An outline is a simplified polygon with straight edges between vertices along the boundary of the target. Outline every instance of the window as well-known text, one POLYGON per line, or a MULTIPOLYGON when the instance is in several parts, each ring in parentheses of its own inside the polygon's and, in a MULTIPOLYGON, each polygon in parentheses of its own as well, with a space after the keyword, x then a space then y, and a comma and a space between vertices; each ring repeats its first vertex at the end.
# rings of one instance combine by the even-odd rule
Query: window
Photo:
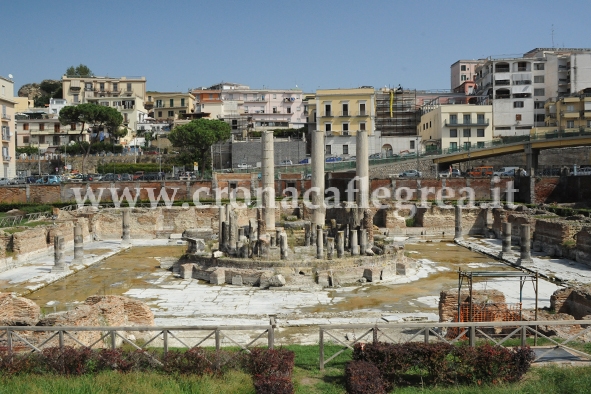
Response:
POLYGON ((54 124, 54 133, 59 133, 61 131, 60 126, 60 125, 61 124, 58 123, 54 124))
POLYGON ((413 150, 415 149, 415 142, 414 140, 410 140, 410 149, 413 150))
POLYGON ((484 114, 477 114, 477 123, 480 124, 485 124, 485 121, 484 114))
POLYGON ((544 63, 534 63, 534 70, 544 70, 544 63))
POLYGON ((343 154, 349 154, 349 150, 348 147, 349 149, 348 145, 343 145, 343 154))
POLYGON ((535 101, 534 104, 534 109, 544 109, 544 102, 535 101))
POLYGON ((277 98, 276 94, 273 94, 273 99, 276 99, 277 98))
POLYGON ((349 123, 344 123, 343 122, 342 127, 343 132, 348 132, 349 130, 349 123))
POLYGON ((366 104, 364 103, 359 103, 359 116, 366 116, 366 104))
POLYGON ((524 106, 524 102, 522 101, 516 101, 514 102, 513 103, 513 108, 523 108, 524 106))
POLYGON ((170 99, 169 101, 170 107, 174 107, 174 99, 170 99))
POLYGON ((331 105, 329 104, 325 104, 325 116, 331 116, 331 105))
POLYGON ((566 107, 566 111, 569 112, 574 112, 574 105, 567 105, 566 107))
POLYGON ((165 107, 163 105, 163 100, 156 100, 156 108, 161 108, 165 107))
POLYGON ((127 83, 127 92, 132 92, 132 83, 127 83))
POLYGON ((23 136, 23 142, 24 144, 28 144, 29 142, 29 136, 23 136))
POLYGON ((160 119, 162 116, 162 111, 158 111, 158 115, 157 115, 160 119))
POLYGON ((248 94, 247 96, 247 94, 243 94, 243 101, 247 101, 248 94))
POLYGON ((463 137, 469 137, 467 138, 471 137, 471 129, 463 129, 463 137))
POLYGON ((86 84, 85 82, 85 89, 86 91, 90 91, 93 90, 93 84, 91 82, 87 82, 86 84))
POLYGON ((118 92, 118 84, 117 82, 113 82, 112 87, 113 85, 113 90, 114 92, 118 92))
POLYGON ((366 130, 366 123, 364 122, 359 122, 359 130, 364 131, 366 130))
POLYGON ((27 123, 23 123, 23 130, 29 130, 29 124, 27 123))
POLYGON ((100 82, 102 83, 99 83, 99 88, 101 92, 104 92, 105 90, 105 86, 104 82, 100 82))
POLYGON ((457 149, 457 142, 450 142, 449 149, 452 151, 456 151, 457 149))
POLYGON ((180 100, 180 106, 183 107, 185 106, 185 100, 186 99, 182 98, 180 100))
POLYGON ((540 76, 534 76, 534 83, 544 83, 544 76, 542 75, 540 76))
POLYGON ((458 136, 457 129, 450 129, 450 138, 457 138, 458 136))
POLYGON ((39 135, 39 144, 45 144, 45 136, 41 135, 40 137, 39 135))
POLYGON ((343 103, 342 106, 342 116, 349 116, 349 114, 348 103, 343 103))
POLYGON ((109 106, 109 102, 107 101, 101 101, 99 104, 102 106, 109 106))
POLYGON ((466 65, 461 65, 461 71, 466 71, 466 65))
POLYGON ((450 124, 457 124, 457 114, 450 114, 450 124))
POLYGON ((545 89, 543 88, 536 88, 538 89, 534 89, 534 96, 544 96, 545 94, 545 89))
POLYGON ((40 131, 44 131, 45 129, 45 125, 44 123, 40 123, 39 125, 39 129, 40 131))
POLYGON ((73 103, 79 103, 79 94, 74 94, 73 97, 73 103))
POLYGON ((464 114, 463 117, 463 123, 466 124, 471 124, 471 115, 469 114, 464 114))
POLYGON ((469 142, 464 142, 464 147, 463 145, 464 150, 470 150, 471 147, 471 143, 469 142))
POLYGON ((466 81, 467 79, 467 75, 463 74, 461 76, 461 81, 466 81))
POLYGON ((325 123, 325 131, 327 132, 331 132, 332 130, 332 124, 330 123, 325 123))
POLYGON ((569 120, 568 122, 567 120, 567 124, 566 127, 568 128, 572 128, 576 127, 574 125, 574 120, 569 120))
POLYGON ((485 142, 483 141, 479 141, 481 142, 477 142, 476 145, 477 148, 484 148, 485 146, 485 142))
POLYGON ((60 144, 60 137, 58 136, 53 136, 53 145, 55 146, 59 146, 60 144))
POLYGON ((172 117, 170 118, 174 117, 174 111, 168 111, 168 117, 172 117))
POLYGON ((516 114, 515 116, 515 120, 517 121, 521 121, 522 119, 522 115, 520 114, 516 114))
POLYGON ((326 145, 325 148, 325 154, 327 155, 331 155, 331 145, 326 145))
POLYGON ((76 123, 72 123, 70 124, 71 130, 76 130, 76 123))
POLYGON ((590 128, 591 128, 591 120, 587 120, 587 127, 590 128))
POLYGON ((272 113, 278 113, 278 111, 277 107, 272 107, 272 113))
POLYGON ((287 113, 289 114, 293 113, 291 111, 291 107, 287 107, 286 110, 287 113))
POLYGON ((477 129, 477 137, 481 137, 479 138, 485 137, 485 130, 483 129, 477 129))
POLYGON ((545 115, 543 114, 536 114, 535 117, 535 122, 544 122, 545 120, 545 115))

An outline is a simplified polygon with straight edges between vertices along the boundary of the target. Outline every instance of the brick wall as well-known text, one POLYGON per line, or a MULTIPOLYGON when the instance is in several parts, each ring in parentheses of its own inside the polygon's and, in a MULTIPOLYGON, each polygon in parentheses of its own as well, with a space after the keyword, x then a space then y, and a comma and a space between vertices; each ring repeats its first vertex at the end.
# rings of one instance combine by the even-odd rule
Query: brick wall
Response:
MULTIPOLYGON (((231 145, 232 155, 232 168, 243 162, 254 166, 258 164, 262 161, 262 146, 260 141, 253 141, 249 142, 236 142, 231 145)), ((291 141, 274 141, 274 160, 276 165, 278 165, 284 160, 291 160, 295 164, 306 157, 306 142, 299 140, 295 140, 291 141)))

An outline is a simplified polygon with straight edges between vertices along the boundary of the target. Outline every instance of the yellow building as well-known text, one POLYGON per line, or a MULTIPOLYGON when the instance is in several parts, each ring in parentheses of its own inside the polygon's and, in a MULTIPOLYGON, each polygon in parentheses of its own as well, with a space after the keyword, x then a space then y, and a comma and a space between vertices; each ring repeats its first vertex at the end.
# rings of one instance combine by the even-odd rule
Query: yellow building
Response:
POLYGON ((182 117, 181 115, 194 112, 195 106, 195 97, 192 93, 172 92, 147 92, 147 101, 145 101, 145 107, 148 112, 154 119, 162 121, 166 120, 171 122, 182 117))
POLYGON ((559 98, 551 98, 546 101, 545 105, 546 117, 545 119, 546 127, 542 128, 537 128, 532 132, 541 132, 559 130, 566 132, 577 132, 581 130, 591 131, 591 88, 583 90, 579 93, 559 98))
POLYGON ((0 117, 1 127, 2 161, 0 177, 7 178, 12 178, 16 176, 15 148, 14 127, 14 109, 16 102, 14 99, 14 84, 12 80, 0 76, 0 117))
POLYGON ((493 139, 492 110, 492 105, 466 104, 444 104, 424 106, 417 132, 422 142, 424 151, 438 150, 440 149, 453 151, 473 149, 482 147, 493 139))

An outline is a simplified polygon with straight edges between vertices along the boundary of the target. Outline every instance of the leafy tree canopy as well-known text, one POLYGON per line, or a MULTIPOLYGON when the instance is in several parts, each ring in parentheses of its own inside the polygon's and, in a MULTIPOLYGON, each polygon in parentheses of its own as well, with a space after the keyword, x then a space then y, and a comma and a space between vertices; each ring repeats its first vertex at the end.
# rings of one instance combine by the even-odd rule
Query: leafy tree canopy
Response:
POLYGON ((184 162, 179 164, 187 164, 192 165, 193 160, 199 162, 200 167, 206 169, 211 169, 211 162, 210 147, 214 144, 229 139, 231 134, 231 126, 221 120, 197 119, 186 124, 175 127, 170 133, 168 137, 173 146, 181 148, 183 154, 178 157, 184 162))
POLYGON ((94 74, 90 69, 90 68, 83 64, 81 64, 77 66, 71 66, 67 68, 66 73, 67 76, 94 76, 94 74))

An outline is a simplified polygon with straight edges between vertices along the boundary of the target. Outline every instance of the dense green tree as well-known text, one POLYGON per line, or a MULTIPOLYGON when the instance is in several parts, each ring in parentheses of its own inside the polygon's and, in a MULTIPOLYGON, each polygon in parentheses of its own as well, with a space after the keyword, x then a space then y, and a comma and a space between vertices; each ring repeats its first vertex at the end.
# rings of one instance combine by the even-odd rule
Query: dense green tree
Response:
POLYGON ((94 76, 94 74, 90 69, 90 68, 83 64, 81 64, 77 66, 70 66, 66 71, 66 75, 69 76, 94 76))
POLYGON ((186 124, 175 127, 170 133, 168 137, 172 145, 181 149, 181 153, 178 157, 181 162, 180 164, 192 166, 192 163, 196 161, 203 170, 207 170, 211 169, 211 156, 210 149, 213 144, 229 139, 231 134, 231 126, 224 122, 219 120, 197 119, 186 124))
POLYGON ((107 132, 116 136, 120 131, 121 125, 123 121, 123 116, 114 108, 105 106, 101 106, 96 104, 85 103, 74 106, 66 106, 60 111, 59 120, 62 125, 70 125, 76 123, 81 123, 82 127, 80 132, 77 137, 79 144, 84 147, 84 155, 82 165, 82 172, 84 172, 85 162, 90 152, 90 147, 80 143, 84 140, 85 133, 91 133, 90 143, 97 141, 100 132, 107 132), (86 125, 90 126, 87 130, 86 125))

